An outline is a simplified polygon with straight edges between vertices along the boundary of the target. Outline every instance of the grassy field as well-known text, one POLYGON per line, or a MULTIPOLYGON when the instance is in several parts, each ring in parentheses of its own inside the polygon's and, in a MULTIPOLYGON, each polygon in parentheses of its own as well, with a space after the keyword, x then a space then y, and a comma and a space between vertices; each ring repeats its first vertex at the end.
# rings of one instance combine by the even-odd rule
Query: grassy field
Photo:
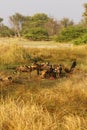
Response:
MULTIPOLYGON (((87 45, 83 46, 71 46, 71 45, 66 47, 66 43, 60 47, 55 47, 49 48, 51 42, 39 42, 39 47, 37 47, 37 42, 29 42, 23 39, 0 39, 0 78, 2 78, 3 76, 4 82, 0 81, 0 130, 87 130, 87 45), (37 76, 36 72, 33 72, 30 77, 30 73, 14 73, 16 67, 20 65, 31 65, 35 58, 40 58, 45 62, 49 61, 50 63, 55 64, 59 64, 61 63, 65 65, 69 68, 71 64, 73 59, 76 58, 77 60, 77 64, 76 71, 69 77, 65 77, 57 79, 51 80, 53 79, 41 79, 41 78, 37 76), (23 43, 26 44, 34 44, 35 48, 27 47, 23 47, 23 43), (5 80, 8 76, 12 76, 12 81, 5 80), (42 47, 40 48, 44 43, 46 46, 46 48, 42 47)), ((55 42, 56 46, 60 46, 57 42, 56 44, 55 42)), ((53 47, 53 42, 52 45, 53 47)))
POLYGON ((0 44, 6 44, 4 45, 11 44, 17 44, 27 48, 27 47, 34 48, 56 48, 67 47, 71 47, 74 45, 72 44, 66 44, 68 43, 61 44, 63 43, 59 44, 57 43, 59 42, 49 41, 44 41, 46 42, 42 41, 30 41, 26 39, 20 38, 0 38, 0 44))

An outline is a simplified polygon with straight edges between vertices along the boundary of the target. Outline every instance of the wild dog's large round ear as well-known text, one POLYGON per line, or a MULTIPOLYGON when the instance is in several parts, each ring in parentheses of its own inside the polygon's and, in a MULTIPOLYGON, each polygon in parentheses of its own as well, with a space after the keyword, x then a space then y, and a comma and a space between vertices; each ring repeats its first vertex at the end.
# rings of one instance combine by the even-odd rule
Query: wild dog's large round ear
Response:
POLYGON ((11 81, 12 79, 11 75, 10 77, 9 75, 8 80, 11 81))

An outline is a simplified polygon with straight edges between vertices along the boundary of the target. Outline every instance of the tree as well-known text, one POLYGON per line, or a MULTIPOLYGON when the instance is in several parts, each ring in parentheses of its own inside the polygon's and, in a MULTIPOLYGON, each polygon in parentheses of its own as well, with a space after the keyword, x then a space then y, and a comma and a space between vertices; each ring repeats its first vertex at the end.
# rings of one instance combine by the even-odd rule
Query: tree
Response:
POLYGON ((78 38, 82 36, 83 35, 87 34, 87 29, 83 27, 77 26, 69 26, 71 27, 64 28, 61 32, 56 38, 55 40, 61 42, 66 42, 77 39, 78 38))
POLYGON ((25 31, 25 33, 23 35, 24 37, 30 40, 38 41, 45 40, 45 41, 49 40, 49 37, 47 31, 45 29, 38 27, 36 28, 30 29, 25 31))
POLYGON ((82 15, 83 17, 83 22, 86 27, 87 27, 87 3, 86 3, 82 6, 84 6, 85 10, 82 15))
POLYGON ((74 22, 73 21, 68 19, 69 18, 63 18, 60 22, 63 27, 64 28, 68 28, 66 27, 74 25, 74 22))
POLYGON ((25 20, 22 27, 22 35, 26 33, 24 32, 28 32, 25 30, 29 30, 27 31, 35 29, 42 28, 42 30, 45 29, 48 33, 49 36, 54 36, 55 35, 60 31, 61 27, 60 23, 59 23, 55 20, 54 19, 47 16, 46 14, 42 13, 38 13, 32 16, 27 16, 26 15, 25 20))
POLYGON ((36 40, 34 39, 39 40, 40 39, 41 41, 41 37, 43 39, 47 39, 45 38, 47 37, 43 38, 43 36, 41 36, 42 35, 43 35, 47 36, 43 33, 46 32, 47 34, 46 28, 45 30, 45 25, 49 19, 49 18, 46 14, 42 13, 38 13, 32 16, 26 16, 24 22, 23 21, 22 32, 22 36, 23 36, 27 38, 28 36, 29 39, 33 39, 36 40), (30 38, 32 34, 32 36, 34 37, 30 38), (40 34, 40 38, 39 36, 39 32, 40 34), (35 37, 36 34, 36 39, 35 37))
POLYGON ((32 22, 32 17, 30 16, 24 16, 24 19, 22 25, 22 31, 29 27, 31 20, 32 22))
POLYGON ((42 13, 37 13, 39 14, 35 14, 34 16, 27 16, 26 15, 25 20, 23 24, 23 29, 30 28, 28 29, 39 27, 44 27, 44 25, 48 20, 49 18, 46 14, 42 13))
POLYGON ((46 22, 45 26, 45 30, 46 29, 49 35, 49 36, 53 36, 59 33, 60 29, 61 29, 61 25, 55 20, 52 18, 51 18, 46 22))
POLYGON ((0 37, 7 37, 14 36, 14 33, 11 29, 4 25, 0 26, 0 37))
POLYGON ((12 29, 14 30, 16 36, 17 35, 19 38, 20 36, 20 32, 22 29, 22 25, 24 21, 24 16, 18 13, 15 14, 9 17, 11 25, 12 25, 12 29))
POLYGON ((0 18, 0 26, 2 26, 2 24, 3 18, 0 18))
POLYGON ((8 27, 3 24, 2 21, 3 23, 3 18, 0 18, 0 37, 9 37, 14 35, 13 31, 8 27))
POLYGON ((50 18, 44 13, 39 13, 35 14, 33 17, 32 15, 32 20, 35 21, 40 21, 40 20, 44 22, 45 22, 50 18))

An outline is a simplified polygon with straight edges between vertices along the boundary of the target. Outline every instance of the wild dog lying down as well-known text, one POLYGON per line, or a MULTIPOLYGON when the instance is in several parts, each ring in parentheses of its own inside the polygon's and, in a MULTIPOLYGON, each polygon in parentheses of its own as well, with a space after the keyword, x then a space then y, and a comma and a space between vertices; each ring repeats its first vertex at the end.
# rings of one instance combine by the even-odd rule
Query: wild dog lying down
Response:
POLYGON ((21 72, 30 72, 34 70, 41 69, 42 65, 38 64, 34 64, 29 66, 25 65, 23 67, 22 65, 17 67, 16 70, 16 71, 21 72))
POLYGON ((6 77, 0 77, 0 81, 4 82, 5 81, 12 81, 12 77, 10 76, 6 77))
POLYGON ((37 75, 41 75, 42 71, 49 69, 48 68, 47 64, 45 63, 35 63, 31 66, 32 70, 36 70, 37 71, 37 75))
POLYGON ((46 78, 50 78, 51 77, 56 78, 67 77, 68 76, 69 77, 72 73, 73 72, 74 72, 76 65, 74 67, 73 62, 70 68, 68 68, 62 64, 54 66, 50 66, 46 69, 42 71, 41 76, 41 77, 46 78), (71 70, 71 68, 72 68, 72 69, 71 70))
POLYGON ((16 68, 16 72, 31 72, 32 70, 31 66, 19 66, 16 68))
POLYGON ((70 68, 67 68, 67 67, 63 65, 62 68, 62 69, 65 74, 65 76, 71 77, 70 76, 74 71, 75 73, 77 62, 76 64, 76 60, 74 60, 71 65, 70 68))
POLYGON ((41 74, 41 78, 49 78, 54 77, 52 78, 57 78, 57 73, 56 69, 52 66, 49 66, 49 67, 42 71, 41 74))

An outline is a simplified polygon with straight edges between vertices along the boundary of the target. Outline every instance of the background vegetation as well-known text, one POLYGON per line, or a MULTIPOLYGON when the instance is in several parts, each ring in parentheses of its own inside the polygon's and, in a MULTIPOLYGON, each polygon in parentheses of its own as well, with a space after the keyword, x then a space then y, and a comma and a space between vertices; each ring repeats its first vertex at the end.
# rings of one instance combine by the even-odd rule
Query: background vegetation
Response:
POLYGON ((38 13, 32 16, 25 16, 21 14, 17 13, 11 16, 9 16, 9 20, 10 26, 8 27, 3 24, 3 18, 0 18, 0 37, 14 37, 14 36, 18 37, 22 37, 30 40, 37 41, 45 41, 54 40, 58 42, 71 42, 77 44, 83 43, 87 43, 86 32, 87 34, 87 3, 85 3, 84 6, 84 11, 82 15, 82 20, 77 24, 74 23, 74 21, 67 18, 66 17, 58 21, 53 18, 50 17, 43 13, 38 13))

